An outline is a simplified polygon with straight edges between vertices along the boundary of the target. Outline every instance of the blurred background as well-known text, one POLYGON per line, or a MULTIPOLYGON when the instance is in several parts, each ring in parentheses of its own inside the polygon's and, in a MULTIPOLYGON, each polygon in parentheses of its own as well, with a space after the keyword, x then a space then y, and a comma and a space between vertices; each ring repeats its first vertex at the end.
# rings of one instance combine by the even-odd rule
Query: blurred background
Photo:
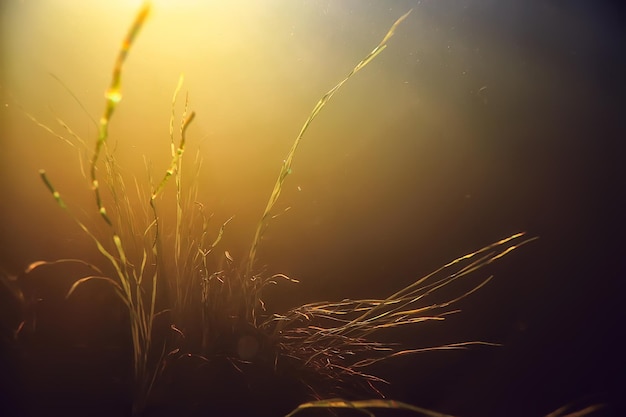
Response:
MULTIPOLYGON (((183 90, 197 116, 188 133, 188 168, 196 152, 202 156, 199 199, 214 216, 216 227, 234 214, 221 246, 239 261, 245 257, 284 157, 315 103, 373 49, 398 17, 413 9, 382 54, 335 95, 304 137, 276 212, 291 208, 271 224, 259 256, 269 273, 283 273, 300 280, 300 285, 284 284, 265 294, 271 310, 279 311, 305 302, 386 296, 450 260, 521 230, 541 238, 507 257, 483 276, 496 273, 493 282, 458 305, 463 311, 442 323, 429 323, 395 335, 410 347, 479 339, 504 345, 392 359, 378 370, 393 383, 384 389, 390 398, 461 416, 543 416, 565 404, 609 403, 606 415, 618 415, 626 368, 622 349, 625 279, 623 200, 626 172, 623 156, 626 121, 624 6, 608 2, 491 0, 433 1, 168 1, 154 1, 153 11, 127 59, 122 81, 123 98, 110 125, 110 139, 125 175, 147 184, 147 159, 152 177, 159 178, 170 163, 169 124, 172 97, 181 73, 185 75, 183 90)), ((0 266, 9 277, 19 274, 31 261, 73 257, 100 263, 96 249, 44 188, 37 171, 43 167, 75 212, 99 225, 88 181, 82 176, 80 160, 89 157, 38 126, 28 115, 70 138, 59 118, 92 147, 117 51, 141 1, 113 0, 102 2, 4 0, 0 6, 0 266)), ((47 336, 54 345, 71 333, 77 339, 108 320, 88 312, 90 300, 61 302, 73 277, 65 276, 38 289, 57 325, 47 336)), ((184 100, 181 94, 176 109, 180 121, 184 100)), ((6 383, 20 393, 19 384, 7 377, 6 383)))

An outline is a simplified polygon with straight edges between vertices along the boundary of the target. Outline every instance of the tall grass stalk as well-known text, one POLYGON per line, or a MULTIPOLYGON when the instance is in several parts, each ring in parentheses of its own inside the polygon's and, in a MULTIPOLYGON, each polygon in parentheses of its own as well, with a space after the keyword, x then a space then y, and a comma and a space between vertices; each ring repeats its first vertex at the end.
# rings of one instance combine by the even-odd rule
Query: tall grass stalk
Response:
POLYGON ((397 28, 408 16, 412 10, 409 11, 397 19, 377 46, 369 53, 350 71, 348 75, 321 97, 304 123, 284 160, 273 188, 260 220, 257 225, 244 268, 244 277, 251 286, 246 292, 248 299, 246 315, 249 321, 256 324, 258 313, 258 309, 262 306, 260 302, 260 293, 268 280, 254 275, 258 249, 264 234, 272 218, 273 209, 281 193, 286 178, 292 171, 292 165, 295 153, 303 137, 313 121, 333 96, 349 79, 375 59, 387 46, 387 42, 394 34, 397 28))
MULTIPOLYGON (((141 233, 143 242, 152 241, 147 245, 142 245, 137 263, 129 253, 129 248, 134 240, 135 217, 123 190, 124 184, 112 157, 106 157, 106 182, 113 196, 114 218, 110 215, 104 200, 98 175, 100 158, 106 152, 110 122, 118 103, 122 100, 121 83, 123 67, 131 47, 150 13, 150 4, 146 2, 140 9, 120 47, 114 67, 110 85, 105 94, 105 109, 99 121, 98 135, 90 162, 90 180, 99 215, 108 227, 111 241, 107 242, 100 239, 91 231, 89 227, 70 212, 77 224, 94 242, 98 250, 105 258, 114 271, 115 279, 101 276, 88 276, 76 281, 67 293, 68 298, 74 293, 78 287, 92 280, 103 280, 111 284, 128 310, 133 351, 133 414, 138 416, 143 410, 157 375, 156 367, 150 365, 150 356, 153 346, 153 326, 156 313, 156 301, 159 277, 157 242, 160 238, 154 200, 162 189, 168 174, 151 195, 150 202, 154 218, 141 233), (126 224, 121 225, 114 220, 126 219, 126 224), (131 226, 130 231, 124 232, 123 226, 131 226)), ((60 207, 66 210, 70 210, 44 170, 40 170, 40 176, 60 207)), ((179 160, 173 157, 172 166, 179 160)))

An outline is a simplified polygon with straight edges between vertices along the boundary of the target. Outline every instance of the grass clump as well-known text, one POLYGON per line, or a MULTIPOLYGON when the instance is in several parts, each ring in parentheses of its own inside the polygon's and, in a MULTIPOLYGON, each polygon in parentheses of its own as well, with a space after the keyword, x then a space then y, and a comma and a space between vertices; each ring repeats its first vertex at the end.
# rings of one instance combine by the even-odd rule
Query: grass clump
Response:
MULTIPOLYGON (((160 375, 179 359, 194 358, 210 366, 216 358, 222 358, 244 373, 248 367, 263 363, 269 372, 290 374, 320 398, 326 395, 324 383, 360 384, 368 393, 379 394, 376 384, 384 381, 365 370, 375 363, 402 355, 437 349, 461 349, 473 344, 491 344, 486 342, 465 342, 433 347, 406 349, 396 344, 379 342, 375 335, 385 330, 444 318, 457 311, 448 307, 484 286, 490 277, 454 298, 443 301, 429 301, 433 295, 532 240, 518 233, 454 260, 385 298, 310 303, 292 308, 285 313, 267 312, 263 303, 263 290, 280 280, 298 281, 281 274, 266 274, 258 265, 258 249, 272 218, 285 181, 291 172, 295 153, 310 125, 333 96, 347 81, 379 55, 410 12, 403 15, 394 23, 378 45, 357 64, 348 75, 321 97, 304 123, 285 158, 257 226, 246 259, 237 262, 226 249, 217 254, 217 250, 230 218, 214 229, 203 204, 199 202, 197 184, 182 181, 188 128, 195 118, 186 98, 178 138, 175 132, 175 105, 184 80, 181 76, 173 96, 170 122, 171 162, 147 193, 136 180, 133 191, 145 206, 137 211, 128 198, 129 191, 113 154, 108 150, 109 124, 122 97, 121 82, 124 62, 150 11, 150 3, 145 3, 138 13, 119 50, 110 85, 105 94, 106 101, 88 171, 98 215, 107 228, 103 238, 71 211, 45 171, 39 172, 42 180, 60 207, 69 212, 77 224, 91 239, 106 262, 106 268, 86 264, 94 273, 76 280, 67 293, 68 298, 87 282, 99 280, 109 283, 128 311, 133 357, 133 415, 141 415, 160 375), (161 196, 173 181, 176 217, 172 231, 163 232, 164 223, 159 214, 161 196)), ((406 404, 385 400, 351 401, 332 399, 303 404, 289 416, 305 408, 330 407, 365 409, 372 407, 406 409, 432 416, 444 416, 406 404)), ((198 154, 192 164, 191 177, 199 175, 201 159, 198 154)), ((40 261, 32 264, 26 272, 51 263, 40 261)))
POLYGON ((361 382, 363 386, 376 390, 374 383, 385 382, 380 378, 365 371, 371 365, 393 357, 427 351, 461 349, 474 345, 496 345, 488 342, 472 341, 423 348, 405 349, 396 344, 377 342, 373 335, 385 330, 430 321, 444 320, 446 316, 459 311, 447 308, 484 286, 492 277, 487 278, 455 298, 434 302, 429 301, 437 292, 498 259, 518 247, 533 240, 524 238, 524 233, 519 233, 489 245, 479 250, 456 259, 384 299, 348 299, 338 302, 316 302, 293 308, 283 315, 275 314, 261 325, 269 330, 277 340, 276 364, 280 358, 286 358, 297 366, 313 370, 316 375, 323 376, 324 382, 335 381, 361 382))

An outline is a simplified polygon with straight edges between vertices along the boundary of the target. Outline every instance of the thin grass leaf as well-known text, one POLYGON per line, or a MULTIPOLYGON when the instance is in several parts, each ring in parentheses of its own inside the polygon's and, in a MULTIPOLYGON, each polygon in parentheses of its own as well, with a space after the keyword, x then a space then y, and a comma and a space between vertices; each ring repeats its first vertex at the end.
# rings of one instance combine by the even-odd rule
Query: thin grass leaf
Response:
POLYGON ((175 107, 178 95, 181 89, 184 82, 184 74, 180 74, 178 82, 172 97, 171 110, 170 123, 170 127, 169 131, 171 142, 171 146, 172 158, 175 154, 174 126, 175 114, 175 107))
POLYGON ((338 398, 308 402, 300 405, 284 417, 291 417, 302 410, 312 408, 336 408, 353 409, 364 413, 370 416, 374 416, 374 414, 366 409, 373 408, 407 410, 430 417, 455 417, 450 415, 436 412, 399 401, 391 400, 376 399, 356 401, 350 401, 338 398))
POLYGON ((314 107, 312 111, 302 127, 292 146, 284 160, 277 179, 269 199, 256 229, 249 253, 245 270, 245 276, 250 278, 255 264, 258 246, 271 218, 271 213, 281 193, 283 184, 287 176, 292 172, 291 168, 294 156, 302 138, 315 118, 326 104, 339 89, 354 75, 374 59, 386 46, 387 41, 391 38, 400 24, 407 18, 411 11, 408 12, 395 21, 381 42, 353 68, 347 76, 325 94, 322 97, 314 107))
POLYGON ((93 125, 93 126, 97 128, 98 124, 95 119, 91 115, 78 97, 74 93, 58 76, 51 72, 49 72, 48 75, 55 79, 66 91, 75 101, 80 107, 83 111, 85 115, 89 118, 93 125))
MULTIPOLYGON (((85 283, 92 281, 104 281, 108 283, 114 287, 119 294, 123 294, 123 291, 119 284, 114 280, 108 277, 100 276, 88 276, 79 279, 75 281, 66 294, 65 298, 67 299, 74 293, 77 288, 85 283)), ((123 295, 121 299, 125 301, 125 297, 123 295)))
POLYGON ((55 137, 61 140, 73 148, 78 148, 72 141, 57 133, 48 126, 42 123, 31 114, 22 109, 20 106, 18 106, 23 113, 33 122, 38 126, 55 137))
POLYGON ((394 352, 386 356, 377 358, 363 360, 351 365, 356 368, 364 367, 368 367, 375 363, 399 356, 412 355, 412 354, 446 350, 464 350, 471 346, 480 346, 501 347, 503 344, 480 341, 473 341, 469 342, 453 343, 439 346, 425 347, 427 348, 410 349, 394 352))
POLYGON ((38 268, 42 266, 46 266, 67 263, 76 263, 84 265, 102 275, 102 272, 97 266, 83 260, 70 258, 71 259, 59 259, 52 261, 39 261, 33 262, 27 266, 27 267, 23 272, 27 274, 38 268))
POLYGON ((233 216, 232 216, 224 222, 221 226, 215 239, 209 248, 212 249, 216 247, 217 245, 221 240, 223 236, 225 228, 230 221, 235 217, 233 216))
POLYGON ((572 408, 571 405, 566 405, 545 416, 546 417, 581 417, 590 415, 606 406, 603 404, 595 404, 586 407, 580 410, 575 411, 571 412, 568 412, 568 409, 572 408))

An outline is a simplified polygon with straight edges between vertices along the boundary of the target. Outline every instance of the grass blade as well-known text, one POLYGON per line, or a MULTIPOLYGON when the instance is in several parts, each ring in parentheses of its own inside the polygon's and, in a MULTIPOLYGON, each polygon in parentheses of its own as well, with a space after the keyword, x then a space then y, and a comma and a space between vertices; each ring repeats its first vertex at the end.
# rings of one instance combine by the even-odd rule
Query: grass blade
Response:
POLYGON ((450 415, 436 412, 398 401, 391 400, 375 399, 355 401, 350 401, 338 398, 308 402, 300 405, 284 417, 291 417, 303 410, 311 408, 336 408, 353 409, 364 413, 370 416, 375 415, 367 409, 372 408, 394 409, 411 411, 429 417, 455 417, 450 415))

